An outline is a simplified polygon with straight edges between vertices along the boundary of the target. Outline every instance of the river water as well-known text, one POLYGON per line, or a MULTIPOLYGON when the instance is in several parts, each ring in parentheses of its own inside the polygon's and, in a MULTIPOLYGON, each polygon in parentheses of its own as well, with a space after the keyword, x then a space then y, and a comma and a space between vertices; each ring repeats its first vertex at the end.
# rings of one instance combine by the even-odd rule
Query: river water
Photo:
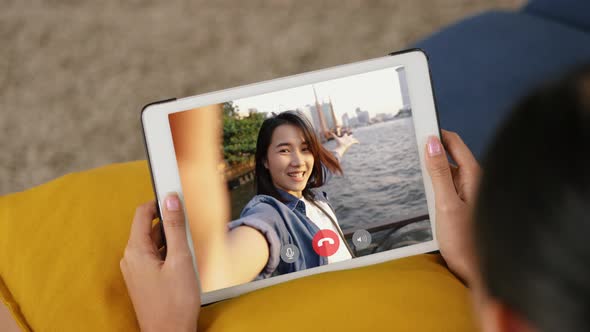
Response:
MULTIPOLYGON (((375 222, 401 218, 422 213, 427 214, 426 201, 413 125, 411 117, 355 129, 353 135, 360 143, 351 146, 341 159, 341 165, 344 171, 344 176, 335 176, 321 189, 328 193, 331 203, 335 210, 340 224, 343 230, 357 225, 368 225, 375 222)), ((332 141, 325 145, 329 149, 335 146, 336 142, 332 141)))
MULTIPOLYGON (((405 118, 355 129, 353 135, 360 143, 351 146, 342 158, 341 165, 344 172, 344 176, 335 176, 321 188, 327 193, 343 231, 361 226, 368 228, 377 223, 395 221, 418 215, 427 215, 428 213, 412 118, 405 118)), ((374 246, 370 250, 376 252, 432 239, 429 220, 424 220, 406 226, 392 232, 384 231, 372 233, 374 246)), ((335 141, 325 144, 328 149, 335 147, 335 141)))
MULTIPOLYGON (((344 172, 343 176, 334 176, 320 189, 327 193, 331 204, 334 209, 343 232, 360 227, 369 229, 372 225, 399 220, 418 215, 428 214, 412 118, 410 117, 354 129, 353 135, 360 143, 351 146, 340 161, 344 172)), ((378 252, 432 239, 430 224, 427 219, 393 230, 383 230, 372 233, 372 246, 356 254, 361 256, 373 252, 378 252)), ((237 218, 242 208, 254 194, 254 184, 250 183, 232 191, 232 217, 237 218)), ((330 141, 325 145, 329 150, 335 147, 335 141, 330 141)))

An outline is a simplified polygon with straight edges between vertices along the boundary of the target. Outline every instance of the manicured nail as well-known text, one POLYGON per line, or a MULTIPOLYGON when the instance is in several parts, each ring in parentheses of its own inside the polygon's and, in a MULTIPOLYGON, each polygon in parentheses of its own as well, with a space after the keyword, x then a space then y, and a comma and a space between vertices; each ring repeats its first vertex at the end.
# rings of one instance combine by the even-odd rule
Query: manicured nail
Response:
POLYGON ((436 156, 442 153, 442 146, 438 138, 434 136, 430 136, 428 139, 427 146, 429 156, 436 156))
POLYGON ((166 206, 167 210, 172 211, 178 211, 180 207, 180 203, 178 197, 175 195, 171 195, 166 198, 166 206))

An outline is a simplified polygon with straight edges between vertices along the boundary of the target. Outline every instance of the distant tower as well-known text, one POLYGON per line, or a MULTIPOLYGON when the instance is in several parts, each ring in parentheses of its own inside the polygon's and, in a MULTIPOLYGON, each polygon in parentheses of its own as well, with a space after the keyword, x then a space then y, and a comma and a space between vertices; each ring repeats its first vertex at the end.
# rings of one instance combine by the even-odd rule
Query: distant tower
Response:
POLYGON ((312 124, 316 133, 319 133, 321 128, 320 123, 320 121, 318 113, 316 110, 316 106, 307 104, 304 108, 305 111, 308 115, 312 122, 312 124))
POLYGON ((311 111, 310 107, 303 107, 301 108, 297 108, 297 111, 303 114, 309 121, 312 125, 315 131, 317 126, 315 123, 314 118, 311 111))
POLYGON ((347 112, 342 115, 341 121, 342 119, 342 127, 345 128, 349 128, 350 126, 350 120, 347 112))
POLYGON ((326 126, 327 131, 332 131, 336 126, 332 115, 332 111, 330 107, 330 104, 326 102, 322 102, 321 107, 322 107, 322 111, 324 118, 326 126))
POLYGON ((324 117, 321 106, 318 99, 317 94, 315 87, 316 86, 312 86, 314 93, 315 99, 316 111, 318 114, 320 125, 321 140, 324 141, 326 140, 328 136, 327 134, 328 130, 326 124, 326 120, 324 117))
POLYGON ((359 124, 364 125, 366 125, 370 123, 370 116, 368 111, 363 111, 359 108, 361 107, 357 107, 355 111, 356 113, 359 124))
POLYGON ((337 119, 335 114, 332 101, 330 96, 329 103, 331 112, 331 116, 333 121, 334 127, 333 129, 336 130, 336 128, 338 125, 337 119))
POLYGON ((402 110, 410 110, 411 108, 409 94, 407 81, 405 69, 404 67, 397 67, 396 70, 398 74, 398 78, 401 91, 402 99, 403 107, 402 105, 402 110))

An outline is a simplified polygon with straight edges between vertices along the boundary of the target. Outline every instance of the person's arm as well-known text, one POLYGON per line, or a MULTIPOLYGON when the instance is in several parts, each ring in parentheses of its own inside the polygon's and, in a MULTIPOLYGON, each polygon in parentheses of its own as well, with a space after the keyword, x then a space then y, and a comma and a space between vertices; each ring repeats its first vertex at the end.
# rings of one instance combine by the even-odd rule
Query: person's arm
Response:
POLYGON ((268 244, 264 236, 254 228, 243 226, 228 232, 227 227, 230 209, 228 195, 222 174, 217 169, 222 162, 221 149, 221 126, 222 122, 220 105, 215 105, 185 112, 181 121, 171 123, 174 137, 174 143, 187 211, 202 290, 207 291, 223 288, 253 280, 266 264, 269 256, 268 244))
POLYGON ((0 303, 0 330, 6 332, 19 332, 20 330, 16 322, 9 311, 8 307, 6 307, 1 301, 0 303))
MULTIPOLYGON (((224 241, 219 248, 219 252, 215 255, 211 255, 210 261, 200 263, 199 269, 201 285, 204 292, 225 288, 249 282, 255 279, 257 275, 261 272, 267 263, 269 255, 269 250, 267 242, 263 235, 256 229, 246 226, 242 226, 234 229, 226 234, 224 241)), ((195 248, 196 252, 203 249, 195 248)))
POLYGON ((442 130, 442 138, 447 151, 457 164, 457 166, 450 165, 445 150, 437 137, 430 137, 427 144, 425 156, 426 164, 431 178, 435 196, 436 220, 436 232, 441 254, 447 263, 449 269, 470 286, 474 282, 476 268, 475 251, 473 240, 472 215, 481 171, 479 165, 468 148, 456 133, 442 130))

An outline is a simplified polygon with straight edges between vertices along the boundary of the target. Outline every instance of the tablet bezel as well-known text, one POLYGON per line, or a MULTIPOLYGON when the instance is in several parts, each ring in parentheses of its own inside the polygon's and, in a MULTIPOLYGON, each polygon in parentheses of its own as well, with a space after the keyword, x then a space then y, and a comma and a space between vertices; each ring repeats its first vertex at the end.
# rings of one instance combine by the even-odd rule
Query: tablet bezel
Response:
MULTIPOLYGON (((325 272, 354 268, 383 262, 409 256, 438 250, 434 204, 434 195, 430 178, 424 163, 425 147, 428 137, 432 135, 440 137, 438 121, 427 58, 423 50, 415 49, 394 53, 383 57, 300 74, 218 91, 180 99, 172 99, 149 104, 142 110, 141 121, 154 190, 158 204, 158 216, 161 206, 161 201, 168 192, 177 192, 184 203, 180 178, 170 129, 169 114, 271 92, 383 69, 404 66, 406 74, 418 151, 433 238, 433 240, 340 262, 251 282, 202 294, 202 305, 237 296, 241 294, 304 276, 325 272)), ((197 274, 194 250, 188 222, 186 222, 187 236, 195 270, 197 274)))

